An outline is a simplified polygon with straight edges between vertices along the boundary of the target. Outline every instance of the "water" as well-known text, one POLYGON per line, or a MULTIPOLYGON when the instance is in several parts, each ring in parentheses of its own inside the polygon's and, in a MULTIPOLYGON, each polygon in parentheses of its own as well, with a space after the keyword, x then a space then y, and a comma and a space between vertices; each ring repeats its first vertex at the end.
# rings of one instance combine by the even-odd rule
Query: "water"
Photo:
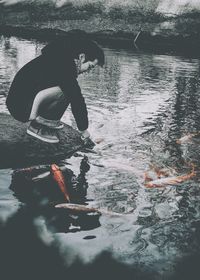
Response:
MULTIPOLYGON (((87 199, 91 200, 89 204, 98 208, 124 214, 119 216, 103 215, 100 219, 101 227, 88 231, 81 231, 55 234, 61 247, 66 246, 71 248, 72 260, 78 254, 84 262, 90 261, 103 250, 110 250, 116 259, 126 263, 138 264, 155 273, 159 277, 173 273, 174 265, 185 257, 194 255, 199 252, 200 200, 199 177, 199 151, 200 137, 196 135, 181 144, 177 144, 176 140, 187 134, 200 132, 200 101, 199 97, 200 85, 199 81, 200 63, 198 59, 167 55, 158 55, 129 50, 117 50, 105 48, 106 64, 103 69, 94 69, 92 73, 81 75, 78 80, 88 107, 90 125, 89 129, 93 139, 97 142, 96 148, 97 154, 87 154, 90 164, 90 170, 87 174, 87 180, 89 185, 87 199), (156 178, 155 168, 159 170, 164 168, 171 174, 180 175, 190 173, 193 165, 197 173, 195 177, 178 185, 166 186, 162 188, 147 189, 144 185, 144 175, 146 171, 151 178, 156 178)), ((31 59, 38 55, 43 44, 34 40, 29 41, 13 37, 7 38, 1 36, 0 47, 0 80, 1 84, 0 95, 0 110, 6 113, 5 96, 14 75, 18 69, 31 59)), ((12 170, 0 170, 0 195, 1 219, 5 221, 20 208, 20 204, 9 189, 12 170)), ((77 175, 83 154, 79 153, 79 157, 73 157, 66 162, 71 163, 71 168, 77 175)), ((76 128, 75 122, 69 108, 63 117, 63 121, 76 128)))

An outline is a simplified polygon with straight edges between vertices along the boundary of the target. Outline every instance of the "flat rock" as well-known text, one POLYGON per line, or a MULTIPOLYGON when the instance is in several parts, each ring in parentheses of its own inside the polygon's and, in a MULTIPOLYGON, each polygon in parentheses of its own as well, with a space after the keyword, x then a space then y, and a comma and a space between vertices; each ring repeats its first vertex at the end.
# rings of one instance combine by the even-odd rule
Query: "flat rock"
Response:
POLYGON ((39 164, 49 163, 53 163, 70 157, 74 153, 82 148, 83 148, 83 143, 80 137, 80 133, 68 125, 65 124, 63 129, 58 131, 58 136, 61 142, 54 144, 50 144, 37 139, 27 134, 26 131, 29 124, 16 121, 13 117, 9 115, 4 113, 0 113, 0 168, 11 168, 27 166, 39 164))

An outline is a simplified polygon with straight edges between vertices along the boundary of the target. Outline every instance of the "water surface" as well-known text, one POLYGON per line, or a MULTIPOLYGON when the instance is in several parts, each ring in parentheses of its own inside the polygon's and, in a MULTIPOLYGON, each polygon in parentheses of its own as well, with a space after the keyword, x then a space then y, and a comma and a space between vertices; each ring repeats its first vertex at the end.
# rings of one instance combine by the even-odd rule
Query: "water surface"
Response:
MULTIPOLYGON (((167 55, 159 55, 130 50, 120 50, 105 48, 106 64, 103 69, 94 69, 91 73, 82 75, 78 79, 88 107, 90 125, 89 129, 93 139, 99 143, 96 147, 97 154, 87 154, 90 164, 90 170, 87 174, 87 180, 89 185, 87 198, 91 200, 89 205, 123 214, 118 216, 102 215, 100 227, 89 231, 78 231, 74 233, 60 233, 56 235, 62 245, 69 246, 74 253, 80 255, 84 261, 88 261, 103 250, 111 250, 114 256, 123 262, 140 264, 159 275, 164 275, 173 271, 173 265, 184 257, 196 254, 199 250, 200 203, 199 174, 199 152, 200 136, 196 135, 183 143, 179 144, 175 141, 187 134, 200 132, 200 100, 199 96, 200 86, 199 80, 200 64, 198 59, 167 55), (145 171, 155 179, 155 170, 164 168, 171 174, 180 175, 190 173, 193 165, 198 173, 194 178, 178 185, 166 186, 162 188, 147 189, 144 185, 144 177, 145 171), (97 238, 86 238, 92 236, 97 238)), ((30 60, 39 54, 43 44, 34 40, 1 37, 0 44, 0 80, 1 84, 0 93, 0 110, 6 113, 5 99, 10 84, 17 70, 30 60)), ((12 170, 0 170, 0 203, 2 220, 14 213, 20 204, 9 189, 12 170)), ((79 157, 74 157, 66 161, 72 164, 70 168, 78 175, 83 154, 79 152, 79 157)), ((75 122, 69 108, 63 116, 63 121, 76 128, 75 122)))

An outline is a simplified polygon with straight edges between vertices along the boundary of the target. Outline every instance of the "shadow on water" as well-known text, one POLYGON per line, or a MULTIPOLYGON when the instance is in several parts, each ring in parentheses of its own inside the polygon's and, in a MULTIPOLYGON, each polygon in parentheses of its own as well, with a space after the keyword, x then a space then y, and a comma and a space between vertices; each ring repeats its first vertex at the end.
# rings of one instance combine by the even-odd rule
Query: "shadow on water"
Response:
POLYGON ((126 279, 152 279, 147 273, 143 272, 138 268, 131 267, 120 263, 117 260, 113 259, 109 252, 105 252, 98 256, 96 258, 92 263, 84 264, 83 261, 78 258, 72 259, 71 252, 67 248, 63 249, 60 248, 56 240, 51 240, 51 238, 45 230, 40 218, 27 208, 21 208, 18 212, 3 225, 0 225, 0 243, 1 249, 0 253, 1 269, 1 275, 6 279, 20 278, 21 279, 62 279, 69 278, 78 279, 82 278, 93 279, 105 279, 109 276, 113 279, 120 279, 126 275, 126 279))
MULTIPOLYGON (((112 279, 120 279, 124 277, 127 279, 143 279, 147 280, 154 279, 161 279, 159 275, 156 270, 152 272, 150 269, 147 269, 144 263, 129 265, 121 263, 108 251, 103 252, 95 257, 92 262, 86 263, 77 256, 73 256, 70 248, 61 246, 57 240, 53 236, 51 231, 47 230, 43 217, 31 209, 33 208, 23 207, 10 218, 4 224, 0 223, 0 247, 1 275, 6 279, 20 278, 21 279, 56 279, 62 279, 68 277, 75 279, 85 278, 90 279, 105 279, 109 276, 112 279)), ((171 276, 168 270, 162 278, 163 279, 173 280, 182 279, 197 279, 196 276, 200 273, 199 262, 199 253, 182 257, 173 268, 173 275, 171 276)), ((174 242, 175 233, 171 233, 171 242, 174 242)), ((159 259, 156 264, 161 265, 159 259)), ((164 237, 167 233, 163 231, 164 237)))
MULTIPOLYGON (((92 213, 85 213, 80 211, 76 213, 65 208, 56 208, 57 205, 66 203, 66 199, 64 194, 59 186, 59 182, 55 179, 55 175, 58 180, 62 180, 62 179, 53 173, 50 165, 39 165, 20 169, 14 170, 12 174, 12 179, 10 187, 14 194, 14 195, 21 203, 26 205, 28 209, 32 209, 31 211, 38 215, 42 215, 45 219, 48 226, 56 232, 74 232, 82 230, 89 230, 100 226, 99 219, 100 214, 96 212, 92 213)), ((86 200, 88 184, 86 178, 85 179, 86 174, 90 168, 88 163, 88 159, 85 155, 81 160, 80 165, 80 173, 76 177, 72 170, 66 167, 66 164, 62 163, 56 165, 59 169, 63 178, 63 189, 64 187, 70 200, 70 203, 87 205, 87 198, 86 200)))
MULTIPOLYGON (((43 208, 38 212, 33 211, 33 207, 23 207, 7 218, 1 226, 2 255, 6 255, 5 262, 12 261, 17 271, 20 261, 17 254, 21 249, 24 254, 35 249, 28 260, 21 254, 26 266, 31 269, 37 255, 36 265, 43 273, 47 270, 49 274, 65 272, 66 268, 60 260, 60 247, 67 248, 64 254, 68 260, 72 250, 79 259, 67 270, 68 275, 78 276, 78 272, 83 275, 105 277, 110 272, 114 278, 135 275, 135 279, 195 279, 195 272, 199 273, 200 221, 199 157, 200 131, 199 116, 200 112, 199 95, 199 60, 184 57, 152 54, 122 50, 105 49, 107 61, 104 69, 94 69, 92 75, 80 76, 79 81, 88 106, 90 121, 90 131, 96 141, 95 153, 88 154, 89 166, 86 177, 82 176, 80 170, 80 161, 82 154, 73 157, 69 160, 71 172, 77 178, 84 177, 87 190, 86 202, 97 208, 121 214, 117 216, 102 215, 96 227, 78 229, 79 225, 74 225, 73 217, 65 220, 65 229, 56 231, 56 226, 63 225, 63 219, 60 224, 49 209, 43 208), (147 173, 152 180, 158 179, 158 173, 162 171, 162 178, 189 174, 194 167, 195 176, 178 184, 166 185, 160 188, 146 189, 143 176, 147 173), (34 221, 42 219, 51 237, 55 235, 57 243, 49 241, 51 245, 44 243, 38 233, 39 228, 34 221), (49 265, 38 262, 45 258, 49 254, 49 265), (113 252, 100 255, 104 250, 113 252), (55 261, 56 265, 50 265, 55 261)), ((0 69, 0 79, 4 86, 0 99, 0 109, 5 112, 5 93, 14 74, 23 64, 38 54, 42 46, 39 42, 22 40, 12 37, 8 39, 3 37, 1 41, 0 54, 3 65, 0 69), (26 47, 26 56, 22 55, 26 47)), ((2 184, 0 194, 9 195, 10 190, 5 189, 7 176, 1 172, 2 184)), ((63 121, 75 127, 74 121, 69 110, 64 114, 63 121)), ((52 185, 51 199, 57 197, 60 202, 60 197, 55 195, 53 184, 44 180, 42 186, 46 198, 45 187, 52 185)), ((24 196, 27 183, 16 184, 22 187, 24 196)), ((39 201, 37 194, 35 201, 39 201)))
MULTIPOLYGON (((85 278, 90 279, 105 279, 108 275, 114 279, 120 279, 124 276, 128 279, 152 279, 151 272, 145 271, 139 267, 123 264, 114 258, 109 250, 104 250, 91 261, 86 263, 73 252, 70 247, 64 246, 60 243, 56 236, 57 233, 74 233, 78 231, 87 231, 100 226, 98 217, 88 215, 81 213, 77 215, 69 213, 62 209, 55 209, 54 205, 58 203, 64 202, 63 196, 49 174, 49 165, 39 166, 21 169, 13 171, 10 189, 14 191, 14 196, 22 203, 17 211, 4 221, 0 221, 0 252, 1 274, 7 279, 13 279, 13 277, 23 279, 56 279, 62 279, 68 277, 75 279, 85 278)), ((72 202, 77 203, 86 203, 86 198, 88 185, 85 176, 89 169, 88 160, 85 155, 80 162, 80 172, 77 178, 70 169, 65 167, 63 174, 69 190, 72 202)), ((82 239, 90 240, 96 237, 88 234, 82 239)))

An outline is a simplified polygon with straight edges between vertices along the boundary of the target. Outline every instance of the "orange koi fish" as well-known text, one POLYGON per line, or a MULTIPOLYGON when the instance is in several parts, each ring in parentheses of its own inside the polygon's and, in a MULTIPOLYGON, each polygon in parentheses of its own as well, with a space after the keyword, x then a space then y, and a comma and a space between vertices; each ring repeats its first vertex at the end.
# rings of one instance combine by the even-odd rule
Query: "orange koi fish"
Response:
POLYGON ((65 198, 67 202, 70 202, 70 198, 69 194, 67 190, 67 188, 64 177, 61 170, 56 164, 52 164, 50 168, 50 171, 52 175, 52 177, 55 181, 59 187, 65 198))
POLYGON ((96 138, 94 142, 97 144, 99 144, 105 140, 102 138, 97 138, 97 140, 96 138))
POLYGON ((195 173, 193 169, 192 172, 188 174, 177 176, 171 177, 167 177, 158 179, 151 181, 147 181, 144 185, 146 186, 144 187, 150 188, 159 187, 163 187, 167 185, 176 185, 190 179, 196 175, 196 171, 195 173))
POLYGON ((176 174, 175 170, 169 167, 161 168, 161 169, 158 167, 152 164, 150 166, 151 169, 155 174, 158 178, 160 178, 164 176, 165 177, 169 176, 176 175, 175 172, 176 174))

